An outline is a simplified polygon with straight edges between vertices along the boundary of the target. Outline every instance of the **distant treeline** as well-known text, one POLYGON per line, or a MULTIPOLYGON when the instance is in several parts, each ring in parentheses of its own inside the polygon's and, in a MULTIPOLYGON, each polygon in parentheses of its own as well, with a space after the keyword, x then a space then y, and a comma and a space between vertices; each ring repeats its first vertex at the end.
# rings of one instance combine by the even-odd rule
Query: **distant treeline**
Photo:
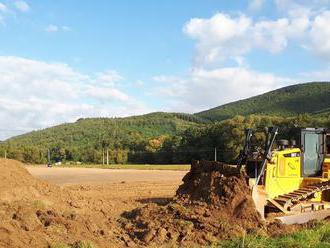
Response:
POLYGON ((231 119, 212 123, 192 115, 182 114, 175 114, 155 113, 150 115, 120 119, 82 119, 72 124, 66 124, 16 137, 0 144, 0 155, 15 159, 28 163, 46 163, 48 150, 50 151, 51 161, 93 163, 101 164, 106 161, 106 151, 108 151, 109 163, 123 164, 130 163, 169 164, 190 163, 192 159, 214 159, 215 147, 217 151, 217 159, 222 161, 233 162, 238 155, 244 141, 244 128, 253 128, 258 130, 256 137, 255 144, 260 146, 265 138, 262 128, 272 126, 278 126, 280 130, 279 138, 294 139, 299 141, 299 129, 306 127, 330 127, 330 120, 328 116, 318 117, 305 114, 294 117, 281 117, 252 115, 247 117, 237 116, 231 119))

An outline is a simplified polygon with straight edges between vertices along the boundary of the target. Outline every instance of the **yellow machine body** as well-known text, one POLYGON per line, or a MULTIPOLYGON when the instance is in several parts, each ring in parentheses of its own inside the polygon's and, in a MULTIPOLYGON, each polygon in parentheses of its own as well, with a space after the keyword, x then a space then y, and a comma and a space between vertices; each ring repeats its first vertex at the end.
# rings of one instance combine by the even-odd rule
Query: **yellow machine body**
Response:
MULTIPOLYGON (((264 188, 268 199, 273 199, 280 195, 287 194, 305 186, 314 184, 330 180, 330 158, 325 158, 322 168, 322 177, 302 177, 302 151, 298 148, 290 148, 280 151, 273 151, 272 157, 271 161, 267 163, 265 174, 264 188)), ((325 200, 330 201, 330 199, 321 199, 321 196, 312 199, 315 201, 325 200)))
POLYGON ((297 147, 293 149, 288 149, 281 151, 275 151, 273 152, 271 161, 267 163, 265 174, 265 190, 267 194, 267 198, 272 199, 279 195, 289 193, 297 189, 301 186, 303 179, 301 176, 301 160, 300 156, 301 152, 297 147))

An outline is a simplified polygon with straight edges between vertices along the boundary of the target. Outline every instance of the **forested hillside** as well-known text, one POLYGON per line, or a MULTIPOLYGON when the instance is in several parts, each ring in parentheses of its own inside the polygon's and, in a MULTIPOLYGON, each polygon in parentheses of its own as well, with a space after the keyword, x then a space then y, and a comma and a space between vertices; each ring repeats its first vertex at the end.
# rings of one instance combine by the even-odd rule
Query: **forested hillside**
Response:
POLYGON ((293 116, 306 113, 315 115, 325 114, 330 113, 330 82, 315 82, 311 83, 299 84, 286 87, 253 97, 246 99, 230 103, 208 110, 196 114, 196 116, 212 120, 223 120, 232 118, 237 115, 241 115, 245 116, 253 114, 259 114, 277 116, 293 116))
POLYGON ((64 160, 75 161, 80 161, 101 162, 102 157, 102 153, 105 149, 110 150, 110 162, 115 163, 125 162, 128 151, 151 152, 158 149, 164 140, 170 137, 178 135, 185 130, 190 127, 203 125, 206 121, 196 116, 182 113, 163 113, 159 112, 140 116, 135 116, 124 118, 94 118, 80 119, 73 123, 64 124, 42 130, 29 133, 11 138, 4 142, 0 146, 0 157, 6 152, 8 156, 26 162, 46 163, 47 155, 47 150, 50 149, 51 157, 52 161, 60 161, 64 160))
MULTIPOLYGON (((73 123, 64 124, 14 137, 0 144, 0 155, 30 163, 47 163, 47 151, 50 150, 51 161, 94 163, 102 163, 108 150, 110 163, 188 163, 193 159, 213 159, 216 148, 218 160, 233 162, 242 147, 245 127, 261 129, 265 127, 275 125, 280 127, 280 137, 288 139, 298 139, 298 129, 306 127, 330 127, 330 83, 312 83, 291 86, 274 91, 255 97, 232 103, 194 115, 181 113, 153 113, 145 115, 122 118, 94 118, 80 119, 73 123)), ((257 142, 261 143, 265 136, 260 131, 257 142)))
POLYGON ((110 163, 154 163, 159 164, 190 163, 192 159, 214 159, 214 150, 216 149, 218 159, 222 161, 233 162, 238 155, 244 141, 244 128, 254 128, 258 131, 256 144, 262 144, 264 139, 263 128, 274 125, 280 127, 279 137, 290 139, 299 139, 299 128, 310 127, 330 127, 330 119, 326 117, 317 117, 306 115, 301 115, 294 117, 281 117, 252 115, 247 117, 237 116, 231 119, 213 123, 193 122, 178 120, 179 125, 169 122, 147 122, 138 127, 127 123, 120 128, 118 122, 116 128, 112 121, 105 119, 104 122, 110 121, 112 128, 104 129, 104 133, 96 133, 92 131, 91 125, 99 125, 95 119, 81 120, 73 124, 67 124, 11 139, 0 146, 0 155, 6 151, 8 157, 31 163, 45 163, 47 159, 47 149, 50 148, 52 161, 94 163, 102 163, 105 150, 109 150, 110 163), (79 126, 79 132, 74 128, 75 124, 79 126), (152 130, 158 127, 159 131, 152 130))

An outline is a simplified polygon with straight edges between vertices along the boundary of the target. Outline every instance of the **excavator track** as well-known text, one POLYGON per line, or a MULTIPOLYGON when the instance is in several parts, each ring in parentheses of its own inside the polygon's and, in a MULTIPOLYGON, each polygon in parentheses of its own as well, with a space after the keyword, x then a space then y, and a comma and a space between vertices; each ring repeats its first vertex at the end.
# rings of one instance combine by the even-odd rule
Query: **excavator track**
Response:
MULTIPOLYGON (((303 203, 315 197, 317 193, 324 192, 322 191, 330 190, 330 181, 325 181, 327 182, 323 182, 306 186, 298 189, 292 192, 286 194, 280 195, 273 199, 268 201, 268 206, 270 207, 274 207, 282 211, 283 212, 288 212, 298 208, 299 205, 300 207, 299 211, 303 211, 302 204, 303 203)), ((314 204, 309 206, 309 207, 314 208, 316 204, 314 204)))

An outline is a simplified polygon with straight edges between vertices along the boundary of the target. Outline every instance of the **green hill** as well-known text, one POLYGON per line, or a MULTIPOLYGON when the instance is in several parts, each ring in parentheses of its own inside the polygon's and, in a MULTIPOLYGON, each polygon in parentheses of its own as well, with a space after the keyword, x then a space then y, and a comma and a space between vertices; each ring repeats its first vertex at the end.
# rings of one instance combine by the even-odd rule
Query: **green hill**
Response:
POLYGON ((111 151, 110 158, 110 163, 119 163, 127 160, 128 153, 141 152, 153 152, 160 149, 165 141, 179 135, 188 128, 200 126, 207 121, 197 116, 181 113, 167 113, 157 112, 144 115, 121 118, 92 118, 80 119, 73 123, 68 123, 37 131, 32 132, 14 137, 0 143, 0 157, 6 151, 8 157, 17 159, 25 162, 38 163, 43 163, 47 161, 47 151, 49 148, 52 161, 85 161, 99 163, 102 161, 102 150, 107 149, 111 151))
POLYGON ((230 103, 195 114, 196 116, 211 120, 222 120, 229 119, 237 115, 247 116, 252 114, 256 114, 278 116, 293 116, 306 113, 311 114, 324 115, 330 113, 330 82, 313 82, 309 83, 299 84, 278 89, 264 94, 230 103))
POLYGON ((107 146, 121 146, 124 141, 129 144, 140 138, 145 139, 156 137, 163 135, 176 135, 188 128, 199 124, 205 122, 202 118, 193 115, 181 113, 170 113, 157 112, 139 116, 134 116, 123 118, 82 118, 73 123, 68 123, 16 136, 5 141, 5 143, 13 145, 31 145, 39 147, 48 147, 56 144, 63 146, 71 145, 76 146, 100 146, 101 143, 106 143, 107 146))

